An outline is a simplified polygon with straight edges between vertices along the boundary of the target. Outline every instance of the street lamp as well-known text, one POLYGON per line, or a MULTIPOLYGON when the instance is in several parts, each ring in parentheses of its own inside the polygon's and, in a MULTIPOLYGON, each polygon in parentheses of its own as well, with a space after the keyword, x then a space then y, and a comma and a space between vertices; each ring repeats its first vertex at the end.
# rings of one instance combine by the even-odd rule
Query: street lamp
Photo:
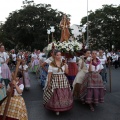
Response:
POLYGON ((87 27, 83 26, 82 30, 83 40, 83 45, 85 45, 85 40, 84 33, 86 32, 85 28, 87 27))
POLYGON ((49 43, 49 36, 51 31, 48 29, 47 28, 48 40, 48 45, 49 43))
POLYGON ((89 48, 89 31, 88 18, 88 0, 87 1, 87 39, 86 44, 89 48))
POLYGON ((53 38, 53 34, 55 31, 54 26, 50 26, 51 30, 50 30, 52 34, 52 42, 53 40, 54 36, 53 38))

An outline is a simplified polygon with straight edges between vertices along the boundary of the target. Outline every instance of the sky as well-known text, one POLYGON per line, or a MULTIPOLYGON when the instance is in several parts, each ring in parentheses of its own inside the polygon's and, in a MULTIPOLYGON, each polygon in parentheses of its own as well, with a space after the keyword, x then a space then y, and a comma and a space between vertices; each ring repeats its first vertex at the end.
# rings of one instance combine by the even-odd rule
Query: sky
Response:
MULTIPOLYGON (((79 26, 81 18, 87 15, 87 0, 35 0, 33 1, 37 4, 42 3, 51 4, 53 9, 58 9, 58 10, 71 15, 71 24, 78 24, 79 26)), ((0 21, 5 21, 6 19, 12 11, 19 10, 21 8, 22 4, 22 1, 24 0, 0 0, 0 21)), ((116 5, 120 5, 120 0, 88 0, 88 11, 93 10, 91 11, 95 11, 97 9, 102 8, 103 3, 104 4, 108 4, 108 5, 112 4, 116 5)))

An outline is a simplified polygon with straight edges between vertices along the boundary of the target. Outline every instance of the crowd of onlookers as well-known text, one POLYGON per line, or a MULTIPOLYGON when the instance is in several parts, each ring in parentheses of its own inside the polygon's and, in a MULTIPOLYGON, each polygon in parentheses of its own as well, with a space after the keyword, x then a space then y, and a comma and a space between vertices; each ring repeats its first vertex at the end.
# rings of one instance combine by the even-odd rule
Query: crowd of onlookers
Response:
POLYGON ((112 52, 107 52, 106 56, 108 60, 109 58, 111 62, 111 65, 115 67, 116 70, 119 66, 120 68, 120 51, 118 50, 117 52, 111 51, 112 52))
MULTIPOLYGON (((29 63, 31 62, 32 56, 33 53, 29 51, 25 51, 21 50, 17 52, 16 53, 14 49, 10 50, 12 51, 7 52, 8 56, 9 56, 9 60, 8 64, 11 69, 14 69, 12 68, 16 65, 17 59, 17 58, 22 59, 24 59, 29 66, 30 64, 29 63)), ((43 53, 39 51, 41 50, 35 50, 38 56, 38 58, 42 57, 40 56, 41 54, 39 53, 43 53)))

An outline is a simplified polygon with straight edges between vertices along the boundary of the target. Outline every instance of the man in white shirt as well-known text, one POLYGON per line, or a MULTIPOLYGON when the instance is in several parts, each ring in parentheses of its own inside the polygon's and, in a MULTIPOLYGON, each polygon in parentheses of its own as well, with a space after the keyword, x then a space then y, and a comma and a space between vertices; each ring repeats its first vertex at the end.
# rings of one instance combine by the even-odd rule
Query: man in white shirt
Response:
POLYGON ((35 49, 33 53, 31 55, 32 59, 39 57, 37 55, 37 50, 35 49))
POLYGON ((111 65, 112 63, 112 55, 113 53, 109 51, 108 53, 107 51, 107 68, 109 63, 109 61, 111 65))
POLYGON ((24 59, 25 58, 23 52, 21 51, 17 54, 17 58, 22 59, 24 59))
POLYGON ((110 57, 111 57, 111 53, 109 51, 107 54, 107 58, 110 57))
POLYGON ((115 65, 115 69, 119 68, 118 67, 118 54, 114 53, 112 56, 114 67, 115 65))
POLYGON ((98 58, 101 62, 101 64, 102 64, 104 68, 101 70, 100 74, 102 77, 104 84, 107 82, 107 71, 106 67, 107 59, 105 55, 104 54, 103 50, 99 50, 99 54, 98 58))

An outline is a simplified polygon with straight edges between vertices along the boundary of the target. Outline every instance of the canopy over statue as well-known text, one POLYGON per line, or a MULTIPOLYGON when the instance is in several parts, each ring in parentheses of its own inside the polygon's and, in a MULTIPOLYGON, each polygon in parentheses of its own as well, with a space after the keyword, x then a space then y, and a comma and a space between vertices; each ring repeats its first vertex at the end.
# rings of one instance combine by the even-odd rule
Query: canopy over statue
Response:
POLYGON ((61 22, 60 20, 61 33, 61 37, 60 41, 63 42, 64 41, 68 41, 68 40, 70 36, 69 28, 70 26, 70 19, 66 17, 68 16, 64 15, 63 16, 61 22))

